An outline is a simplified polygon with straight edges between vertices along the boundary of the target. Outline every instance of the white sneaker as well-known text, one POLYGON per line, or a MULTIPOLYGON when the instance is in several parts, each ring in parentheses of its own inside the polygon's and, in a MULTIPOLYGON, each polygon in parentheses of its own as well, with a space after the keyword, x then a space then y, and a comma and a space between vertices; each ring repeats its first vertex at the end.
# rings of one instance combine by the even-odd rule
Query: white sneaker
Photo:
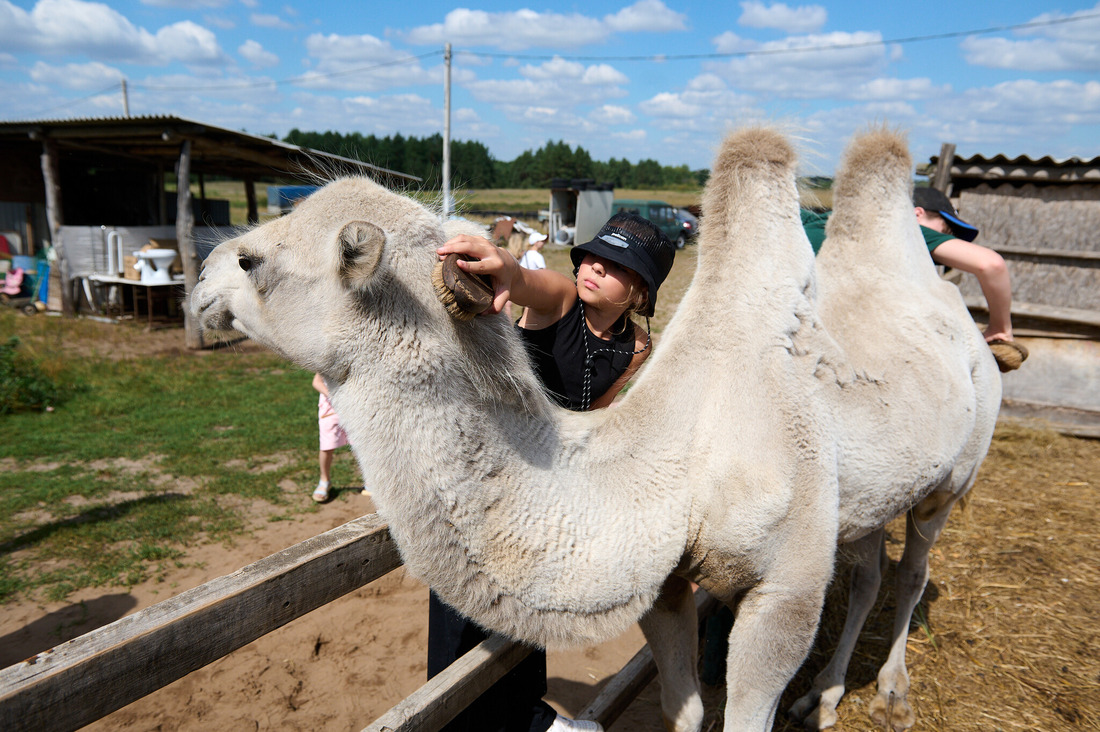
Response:
POLYGON ((325 483, 319 483, 312 495, 312 500, 318 503, 323 503, 329 500, 329 484, 325 483))
POLYGON ((558 714, 554 721, 546 732, 604 732, 604 728, 599 723, 592 721, 571 719, 558 714))

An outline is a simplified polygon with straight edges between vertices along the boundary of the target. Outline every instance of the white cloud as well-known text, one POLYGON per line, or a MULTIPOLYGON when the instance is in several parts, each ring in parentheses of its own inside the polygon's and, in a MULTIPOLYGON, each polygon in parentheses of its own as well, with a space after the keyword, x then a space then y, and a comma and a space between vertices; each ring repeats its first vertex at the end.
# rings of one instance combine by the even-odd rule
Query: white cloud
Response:
POLYGON ((1025 125, 1035 132, 1027 132, 1028 136, 1037 133, 1046 139, 1073 125, 1100 124, 1100 80, 1081 83, 1064 80, 1045 82, 1030 80, 1016 80, 999 84, 989 88, 967 90, 960 95, 960 104, 956 105, 954 113, 961 119, 971 119, 982 122, 1001 122, 1018 125, 1025 125), (1043 111, 1040 115, 1035 113, 1036 109, 1043 111))
POLYGON ((961 45, 967 63, 983 67, 1029 71, 1100 71, 1100 45, 1097 41, 1099 36, 1087 42, 1074 42, 1052 39, 1013 40, 1001 38, 988 38, 970 37, 964 40, 961 45))
POLYGON ((156 7, 167 8, 171 7, 187 9, 193 9, 197 7, 220 8, 228 4, 230 0, 141 0, 141 4, 156 7))
POLYGON ((30 78, 36 82, 74 90, 99 90, 110 84, 119 82, 124 76, 119 69, 97 62, 79 64, 75 63, 55 67, 39 60, 30 70, 30 78))
POLYGON ((588 66, 556 57, 538 66, 524 66, 519 71, 524 78, 511 80, 472 80, 463 84, 478 100, 501 105, 528 103, 538 100, 553 104, 556 112, 582 105, 601 104, 608 99, 622 97, 627 94, 620 86, 629 82, 627 77, 617 70, 605 64, 588 66))
POLYGON ((206 25, 223 30, 230 30, 236 27, 236 23, 232 19, 222 16, 210 15, 208 14, 203 16, 203 20, 206 25))
POLYGON ((571 48, 600 43, 616 32, 661 32, 686 29, 686 16, 671 10, 660 0, 640 0, 634 4, 600 20, 577 13, 567 14, 526 10, 495 12, 457 8, 446 15, 443 22, 417 27, 401 35, 407 42, 419 45, 440 45, 447 42, 468 46, 483 46, 513 51, 545 47, 571 48))
POLYGON ((349 36, 333 34, 310 34, 304 43, 312 64, 312 70, 304 75, 303 85, 313 88, 337 88, 373 91, 402 86, 441 82, 442 74, 426 71, 415 58, 407 63, 393 63, 399 59, 406 57, 405 53, 396 50, 387 42, 370 35, 349 36))
POLYGON ((594 110, 590 115, 590 119, 596 123, 609 126, 614 125, 631 124, 635 121, 636 117, 628 108, 615 105, 602 105, 594 110))
POLYGON ((579 79, 584 73, 584 65, 578 62, 566 60, 556 56, 553 59, 538 66, 527 65, 520 68, 519 73, 528 79, 539 80, 566 78, 579 79))
POLYGON ((448 42, 470 46, 486 46, 516 51, 536 47, 560 46, 572 47, 601 42, 607 37, 608 31, 600 21, 577 14, 539 13, 527 9, 497 13, 460 8, 447 13, 444 22, 415 28, 404 35, 405 41, 419 45, 438 45, 448 42))
POLYGON ((660 0, 639 0, 638 2, 604 18, 604 23, 609 30, 616 32, 665 32, 675 30, 687 30, 686 16, 670 9, 660 0))
POLYGON ((615 85, 628 83, 629 79, 622 73, 607 64, 598 64, 585 69, 584 73, 579 82, 588 85, 615 85))
POLYGON ((192 64, 201 63, 217 64, 225 61, 225 56, 217 42, 215 35, 209 30, 190 21, 184 21, 162 28, 156 35, 156 47, 170 58, 192 64))
POLYGON ((803 33, 816 32, 824 26, 827 19, 827 12, 824 7, 817 5, 790 7, 783 3, 774 3, 767 5, 756 0, 741 2, 742 13, 738 21, 741 25, 749 27, 778 29, 790 33, 803 33))
POLYGON ((11 51, 31 51, 46 54, 82 54, 94 59, 152 64, 163 64, 174 61, 197 65, 211 65, 225 63, 227 59, 211 31, 190 21, 183 21, 166 26, 154 33, 135 26, 121 14, 105 5, 77 0, 40 0, 29 13, 4 0, 0 0, 0 45, 11 51))
POLYGON ((864 82, 856 87, 850 95, 852 99, 871 101, 904 100, 914 100, 942 98, 951 93, 951 84, 937 85, 927 78, 909 79, 885 78, 879 78, 864 82))
POLYGON ((731 31, 727 31, 712 39, 713 44, 718 53, 739 53, 751 50, 759 46, 756 42, 741 38, 731 31))
POLYGON ((293 25, 285 21, 277 15, 260 13, 254 13, 250 15, 250 22, 258 27, 273 29, 286 30, 293 29, 293 25))
POLYGON ((689 102, 681 95, 666 92, 658 94, 639 105, 641 110, 653 116, 668 118, 672 117, 691 118, 701 115, 704 110, 697 104, 689 102))
POLYGON ((968 37, 960 45, 968 63, 984 67, 1028 71, 1100 71, 1100 17, 1095 17, 1100 9, 1099 3, 1092 8, 1069 14, 1058 12, 1044 13, 1032 19, 1031 23, 1040 24, 1077 18, 1087 19, 1019 29, 1014 34, 1028 38, 1015 40, 1001 37, 968 37))
POLYGON ((238 48, 238 54, 247 60, 256 68, 264 68, 274 66, 278 64, 279 60, 276 54, 266 51, 259 42, 249 39, 238 48))
POLYGON ((734 58, 726 62, 704 64, 704 71, 721 78, 734 88, 765 93, 773 97, 809 99, 830 97, 851 98, 859 86, 879 76, 887 67, 887 47, 881 43, 881 35, 877 32, 861 32, 851 33, 836 32, 820 35, 796 36, 757 45, 750 54, 734 58))

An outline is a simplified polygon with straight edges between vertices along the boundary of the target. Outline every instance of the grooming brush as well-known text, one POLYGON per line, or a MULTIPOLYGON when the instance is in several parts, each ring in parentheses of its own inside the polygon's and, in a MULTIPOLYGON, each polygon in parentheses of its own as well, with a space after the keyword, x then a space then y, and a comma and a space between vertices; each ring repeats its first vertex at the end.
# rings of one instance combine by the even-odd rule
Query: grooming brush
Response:
POLYGON ((491 307, 494 299, 494 290, 490 277, 469 273, 459 268, 457 262, 460 257, 468 261, 473 261, 469 256, 452 253, 436 264, 432 274, 432 281, 438 298, 451 316, 460 321, 468 321, 491 307))

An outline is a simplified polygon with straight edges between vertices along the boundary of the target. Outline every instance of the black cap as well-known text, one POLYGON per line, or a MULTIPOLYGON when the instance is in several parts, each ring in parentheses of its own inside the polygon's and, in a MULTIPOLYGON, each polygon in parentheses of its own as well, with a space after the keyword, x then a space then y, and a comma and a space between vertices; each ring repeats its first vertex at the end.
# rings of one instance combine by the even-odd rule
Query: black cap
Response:
POLYGON ((957 238, 970 242, 976 238, 979 232, 978 228, 962 220, 946 195, 937 189, 930 187, 918 187, 914 189, 913 198, 914 205, 931 212, 939 213, 948 223, 950 229, 957 238))
POLYGON ((645 316, 654 316, 657 291, 674 264, 675 247, 657 226, 650 221, 636 214, 623 211, 612 216, 599 231, 594 239, 573 248, 570 253, 574 267, 579 266, 587 252, 616 263, 637 273, 648 286, 648 304, 645 316))

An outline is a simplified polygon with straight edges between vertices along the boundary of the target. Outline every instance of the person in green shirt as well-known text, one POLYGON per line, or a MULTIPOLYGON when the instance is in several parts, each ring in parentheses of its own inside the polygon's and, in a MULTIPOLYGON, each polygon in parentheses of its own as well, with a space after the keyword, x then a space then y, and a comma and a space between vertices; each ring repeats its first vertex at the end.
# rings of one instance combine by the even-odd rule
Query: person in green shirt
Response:
MULTIPOLYGON (((1027 348, 1013 341, 1011 319, 1011 290, 1008 270, 1003 258, 995 251, 973 243, 979 232, 977 228, 961 219, 945 194, 932 187, 917 187, 913 195, 914 211, 933 262, 975 275, 988 304, 989 320, 984 336, 992 351, 1002 372, 1017 369, 1028 356, 1027 348)), ((817 212, 801 209, 802 223, 816 255, 825 239, 825 225, 831 212, 817 212)))

